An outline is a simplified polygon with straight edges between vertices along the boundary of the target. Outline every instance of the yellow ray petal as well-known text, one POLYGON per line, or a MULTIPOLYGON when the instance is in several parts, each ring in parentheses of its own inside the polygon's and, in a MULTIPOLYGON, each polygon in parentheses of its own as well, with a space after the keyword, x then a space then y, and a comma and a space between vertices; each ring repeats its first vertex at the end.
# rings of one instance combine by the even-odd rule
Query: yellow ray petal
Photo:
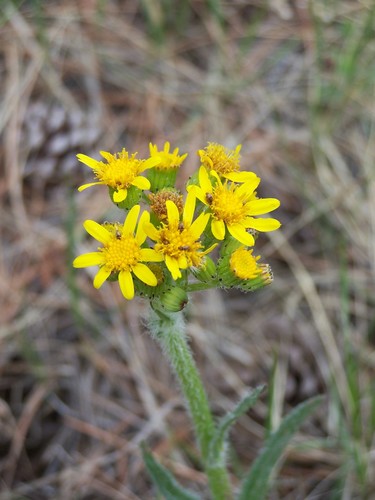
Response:
POLYGON ((205 229, 209 220, 211 214, 207 213, 205 214, 200 214, 190 227, 190 231, 197 240, 201 235, 205 229))
POLYGON ((205 167, 201 166, 199 170, 199 175, 198 173, 200 186, 202 190, 205 194, 208 193, 212 193, 212 185, 207 171, 205 167))
POLYGON ((180 269, 186 269, 188 266, 188 262, 186 256, 183 254, 181 254, 178 258, 178 265, 180 269))
POLYGON ((146 178, 142 176, 136 176, 132 182, 133 187, 134 186, 137 187, 142 190, 146 190, 150 189, 151 185, 149 180, 146 178))
POLYGON ((186 188, 188 192, 188 193, 192 192, 194 196, 200 200, 202 202, 207 205, 207 200, 204 191, 198 186, 194 185, 190 185, 186 188))
POLYGON ((134 299, 134 284, 132 276, 130 272, 128 271, 120 271, 118 279, 120 288, 123 295, 125 299, 130 300, 134 299))
POLYGON ((157 284, 157 279, 153 272, 145 265, 141 263, 139 263, 134 267, 133 268, 133 273, 143 282, 150 286, 156 286, 157 284))
POLYGON ((73 267, 77 268, 81 268, 99 265, 103 264, 104 260, 103 253, 101 252, 92 252, 90 253, 86 253, 79 256, 74 259, 73 263, 73 267))
POLYGON ((218 183, 218 184, 222 185, 222 183, 219 175, 215 170, 211 170, 210 173, 214 178, 215 176, 215 178, 218 183))
POLYGON ((129 212, 124 222, 123 227, 123 233, 130 234, 134 235, 134 232, 140 210, 140 205, 134 205, 129 212))
POLYGON ((96 160, 86 155, 82 154, 77 154, 77 157, 79 161, 83 163, 89 167, 93 169, 97 168, 99 161, 96 160))
POLYGON ((115 158, 116 157, 112 154, 108 152, 104 151, 100 151, 101 156, 106 159, 108 163, 114 160, 115 158))
POLYGON ((145 211, 143 211, 139 220, 137 229, 136 234, 136 240, 139 245, 142 245, 146 239, 147 235, 145 231, 144 230, 144 224, 149 222, 150 220, 150 216, 149 212, 145 211))
POLYGON ((249 215, 262 215, 270 212, 276 209, 280 206, 280 200, 273 198, 266 198, 262 199, 258 199, 250 201, 246 204, 246 210, 249 215))
POLYGON ((239 224, 233 224, 227 226, 229 233, 237 240, 243 244, 247 246, 253 246, 255 243, 254 237, 249 233, 246 230, 243 225, 239 224))
POLYGON ((175 280, 180 279, 182 275, 180 270, 178 264, 177 260, 173 258, 166 254, 165 261, 168 269, 171 273, 173 279, 175 280))
POLYGON ((213 219, 211 223, 211 230, 214 237, 219 240, 223 240, 225 236, 225 225, 223 221, 221 220, 217 220, 213 219))
POLYGON ((83 225, 85 229, 88 233, 89 234, 98 241, 104 244, 108 243, 112 238, 112 236, 110 232, 101 225, 94 221, 90 220, 86 220, 83 224, 83 225))
MULTIPOLYGON (((161 158, 158 156, 154 156, 145 160, 141 167, 141 171, 143 171, 154 167, 160 164, 161 162, 161 158)), ((157 153, 157 150, 154 152, 157 153)))
POLYGON ((119 203, 125 200, 127 196, 127 189, 123 188, 125 189, 118 189, 118 190, 113 192, 113 200, 115 203, 119 203))
POLYGON ((147 236, 150 238, 154 241, 158 241, 159 237, 159 231, 155 228, 153 224, 149 222, 145 222, 143 226, 143 229, 147 236))
POLYGON ((260 182, 260 178, 256 176, 252 179, 248 181, 243 184, 237 189, 237 193, 241 196, 244 196, 246 200, 247 199, 248 199, 258 186, 260 182))
POLYGON ((167 211, 168 217, 168 223, 170 224, 174 222, 179 222, 180 218, 180 215, 177 207, 173 201, 167 199, 166 204, 167 211))
POLYGON ((243 171, 239 172, 231 172, 224 175, 225 178, 234 182, 245 183, 245 182, 254 181, 257 177, 255 173, 253 172, 246 171, 243 171))
POLYGON ((97 273, 94 279, 93 284, 96 289, 99 289, 109 276, 110 276, 111 272, 111 271, 106 270, 105 267, 101 267, 97 273))
POLYGON ((185 202, 183 213, 183 220, 185 224, 190 225, 193 219, 195 210, 196 200, 194 193, 190 192, 188 192, 185 202))
POLYGON ((215 243, 213 244, 208 248, 202 252, 202 255, 206 255, 212 251, 218 244, 219 243, 215 243))
POLYGON ((281 223, 277 220, 273 218, 259 218, 257 219, 253 218, 249 218, 246 222, 246 226, 254 229, 258 231, 263 232, 272 231, 278 229, 281 225, 281 223))
POLYGON ((94 185, 101 185, 105 184, 105 183, 101 181, 96 181, 98 182, 93 182, 82 185, 78 187, 78 191, 81 192, 86 189, 94 185))
POLYGON ((164 256, 160 253, 157 252, 153 249, 152 249, 145 248, 140 250, 140 260, 144 262, 161 262, 164 260, 164 256))

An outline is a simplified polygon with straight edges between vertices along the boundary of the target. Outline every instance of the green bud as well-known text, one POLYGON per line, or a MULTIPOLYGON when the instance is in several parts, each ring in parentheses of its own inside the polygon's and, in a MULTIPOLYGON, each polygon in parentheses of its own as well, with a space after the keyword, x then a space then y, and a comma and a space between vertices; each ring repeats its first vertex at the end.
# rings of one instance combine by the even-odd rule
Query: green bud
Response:
POLYGON ((215 279, 217 274, 216 270, 216 266, 214 262, 210 257, 206 256, 201 266, 197 268, 190 268, 193 274, 200 282, 208 283, 215 279))
POLYGON ((271 270, 269 264, 258 264, 262 271, 258 276, 250 279, 241 279, 233 272, 230 266, 230 257, 228 255, 219 259, 217 267, 217 272, 219 280, 224 288, 237 288, 245 292, 251 292, 262 288, 271 283, 273 279, 271 270))
POLYGON ((177 312, 182 310, 188 302, 188 296, 185 290, 179 287, 174 287, 164 293, 160 298, 162 306, 169 312, 177 312))

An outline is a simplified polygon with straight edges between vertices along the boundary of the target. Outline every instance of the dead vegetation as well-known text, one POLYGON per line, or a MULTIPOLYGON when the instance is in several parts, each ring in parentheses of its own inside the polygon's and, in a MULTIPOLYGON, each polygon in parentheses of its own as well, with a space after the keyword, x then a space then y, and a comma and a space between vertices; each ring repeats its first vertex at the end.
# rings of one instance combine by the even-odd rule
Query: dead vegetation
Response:
POLYGON ((72 258, 88 247, 81 224, 84 219, 105 220, 123 217, 117 209, 110 208, 106 191, 98 187, 78 195, 76 188, 90 174, 74 159, 77 152, 94 155, 100 150, 116 151, 124 147, 145 155, 150 140, 161 146, 166 139, 189 155, 181 175, 187 178, 197 165, 196 150, 213 140, 231 147, 243 143, 242 164, 262 176, 262 195, 279 197, 283 205, 277 214, 284 228, 259 240, 258 250, 272 266, 275 278, 272 286, 251 296, 214 291, 197 296, 187 311, 192 346, 217 416, 229 409, 247 387, 266 382, 274 389, 237 425, 232 435, 233 482, 238 481, 261 447, 266 431, 277 427, 283 414, 297 403, 321 392, 327 395, 325 407, 304 426, 287 453, 270 499, 373 499, 375 404, 374 398, 375 278, 374 17, 373 1, 314 2, 258 1, 148 1, 1 2, 0 67, 0 172, 0 288, 1 310, 0 343, 0 492, 1 499, 150 499, 156 496, 140 457, 139 444, 144 440, 181 481, 205 495, 205 479, 201 473, 187 415, 169 369, 157 347, 145 331, 146 304, 139 299, 126 304, 115 286, 106 285, 98 292, 92 288, 90 272, 72 271, 72 258))

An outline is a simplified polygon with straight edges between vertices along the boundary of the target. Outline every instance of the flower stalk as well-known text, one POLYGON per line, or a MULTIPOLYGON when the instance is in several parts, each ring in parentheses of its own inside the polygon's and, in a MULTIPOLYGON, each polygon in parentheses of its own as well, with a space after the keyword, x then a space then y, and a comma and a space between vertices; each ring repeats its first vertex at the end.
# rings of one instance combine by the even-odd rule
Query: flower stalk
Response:
POLYGON ((209 463, 209 452, 216 428, 203 385, 189 347, 187 341, 184 321, 181 314, 167 313, 154 308, 149 323, 151 334, 160 345, 165 355, 171 364, 179 383, 192 418, 203 462, 212 496, 214 500, 229 500, 231 496, 231 488, 224 457, 214 463, 209 463))

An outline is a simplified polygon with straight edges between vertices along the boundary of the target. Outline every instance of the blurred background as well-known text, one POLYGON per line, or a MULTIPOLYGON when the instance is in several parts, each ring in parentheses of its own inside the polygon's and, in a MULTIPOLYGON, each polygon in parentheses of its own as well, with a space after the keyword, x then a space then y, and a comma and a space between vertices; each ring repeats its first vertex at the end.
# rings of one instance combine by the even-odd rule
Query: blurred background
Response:
POLYGON ((259 195, 282 200, 276 215, 283 223, 281 230, 259 237, 256 252, 273 267, 274 284, 254 294, 214 291, 195 295, 187 310, 189 338, 216 416, 231 408, 247 388, 266 382, 269 388, 258 404, 233 428, 229 452, 233 482, 237 484, 261 448, 264 439, 296 404, 319 393, 326 394, 325 404, 301 427, 279 468, 269 499, 374 499, 375 423, 375 140, 375 4, 373 0, 267 0, 141 0, 20 1, 1 0, 0 5, 0 214, 0 499, 152 499, 157 496, 143 465, 138 445, 145 440, 158 458, 185 484, 206 497, 207 491, 190 425, 179 391, 162 353, 146 332, 147 305, 141 299, 125 302, 116 284, 106 284, 98 291, 91 286, 94 269, 72 270, 71 263, 75 255, 95 249, 82 228, 82 220, 121 220, 124 214, 110 204, 106 189, 99 186, 78 194, 76 187, 92 179, 90 170, 75 159, 77 152, 97 157, 100 150, 115 152, 125 147, 145 157, 150 140, 161 148, 166 140, 189 155, 180 173, 180 186, 199 165, 196 150, 213 140, 231 148, 242 142, 242 167, 262 176, 259 195))

